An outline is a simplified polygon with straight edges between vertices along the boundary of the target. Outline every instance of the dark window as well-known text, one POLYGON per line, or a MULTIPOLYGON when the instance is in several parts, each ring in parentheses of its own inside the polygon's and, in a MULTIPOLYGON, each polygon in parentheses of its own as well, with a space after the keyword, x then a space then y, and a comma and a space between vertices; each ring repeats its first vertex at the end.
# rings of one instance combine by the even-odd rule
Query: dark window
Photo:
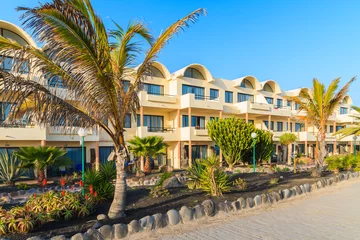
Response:
MULTIPOLYGON (((158 132, 163 131, 164 125, 163 116, 149 115, 144 115, 143 118, 144 126, 148 127, 148 131, 151 132, 158 132)), ((137 125, 139 128, 140 124, 140 116, 138 113, 137 118, 137 125)))
POLYGON ((271 130, 274 131, 274 121, 271 121, 271 130))
POLYGON ((205 117, 203 116, 191 116, 191 126, 196 128, 197 129, 205 129, 205 117))
MULTIPOLYGON (((52 87, 61 88, 65 88, 65 85, 61 78, 55 75, 52 76, 47 79, 48 86, 52 87)), ((46 75, 43 76, 46 78, 46 75)))
POLYGON ((188 85, 184 85, 183 83, 182 88, 182 95, 189 94, 187 93, 191 93, 195 94, 195 99, 202 100, 204 99, 204 89, 203 87, 199 87, 188 85))
POLYGON ((283 106, 283 99, 277 99, 277 106, 278 108, 282 108, 283 106))
POLYGON ((332 133, 334 132, 334 126, 332 125, 330 125, 330 129, 329 132, 332 133))
POLYGON ((122 82, 123 84, 124 92, 127 92, 129 89, 130 85, 130 81, 126 80, 123 80, 122 82))
POLYGON ((248 79, 244 79, 241 84, 240 87, 254 89, 253 85, 252 84, 248 79))
POLYGON ((295 123, 295 132, 300 132, 301 130, 301 132, 305 131, 304 124, 300 123, 295 123))
POLYGON ((225 91, 225 102, 228 103, 233 103, 233 92, 227 91, 225 91))
POLYGON ((142 86, 143 90, 147 92, 148 94, 157 95, 163 95, 164 93, 164 86, 160 85, 159 85, 144 83, 142 86))
POLYGON ((267 127, 268 130, 269 128, 269 122, 267 121, 263 121, 265 126, 267 127))
POLYGON ((342 107, 340 108, 340 112, 341 116, 343 114, 348 114, 348 108, 342 107))
POLYGON ((295 103, 295 110, 299 110, 300 106, 300 104, 299 103, 295 103))
POLYGON ((131 128, 131 114, 126 114, 125 119, 124 127, 127 128, 131 128))
POLYGON ((192 151, 191 155, 193 160, 198 159, 203 159, 207 157, 207 147, 209 146, 205 145, 193 145, 191 149, 192 151))
POLYGON ((200 79, 205 80, 205 79, 201 72, 194 68, 190 68, 192 67, 188 68, 187 68, 184 74, 184 77, 192 78, 196 79, 200 79))
POLYGON ((1 61, 0 66, 0 68, 7 72, 10 72, 13 67, 13 66, 17 64, 16 68, 15 66, 15 70, 16 70, 23 74, 25 73, 29 73, 29 66, 27 61, 24 61, 20 62, 19 60, 15 60, 11 57, 8 57, 0 56, 1 61), (20 63, 23 65, 19 68, 18 69, 20 63), (19 61, 18 63, 16 62, 19 61))
POLYGON ((150 69, 150 76, 154 77, 163 78, 164 78, 164 76, 162 72, 157 68, 153 66, 151 66, 150 69))
POLYGON ((217 89, 210 89, 210 100, 217 100, 219 96, 219 90, 217 89))
POLYGON ((265 97, 266 100, 268 104, 273 104, 273 98, 267 97, 265 97))
POLYGON ((277 131, 282 132, 283 130, 283 122, 277 122, 277 131))
POLYGON ((287 101, 287 105, 288 107, 292 107, 292 101, 287 101))
POLYGON ((189 125, 189 119, 188 115, 182 115, 182 127, 188 127, 189 125))
POLYGON ((238 97, 237 102, 240 102, 249 101, 253 102, 253 95, 244 94, 242 93, 238 93, 238 97))
POLYGON ((217 120, 219 118, 217 117, 210 117, 210 121, 213 120, 217 120))
POLYGON ((9 116, 11 105, 10 103, 0 102, 0 122, 1 122, 5 121, 8 116, 9 116))
POLYGON ((338 131, 344 128, 344 126, 336 126, 336 131, 338 131))
POLYGON ((114 147, 110 146, 103 146, 99 147, 99 161, 102 165, 102 163, 106 163, 108 160, 108 158, 110 154, 114 149, 114 147))
POLYGON ((253 124, 254 126, 254 120, 248 120, 249 125, 250 124, 253 124))
POLYGON ((271 84, 266 83, 263 88, 264 91, 269 92, 273 92, 273 90, 271 86, 269 85, 271 84))
POLYGON ((271 121, 271 125, 269 129, 269 122, 267 121, 263 121, 268 130, 274 130, 274 121, 271 121))

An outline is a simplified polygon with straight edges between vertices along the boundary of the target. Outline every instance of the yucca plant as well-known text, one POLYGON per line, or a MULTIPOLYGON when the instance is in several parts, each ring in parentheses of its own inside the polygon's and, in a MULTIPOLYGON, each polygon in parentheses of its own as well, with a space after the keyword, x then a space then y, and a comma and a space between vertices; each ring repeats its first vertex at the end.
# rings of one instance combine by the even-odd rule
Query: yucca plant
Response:
POLYGON ((0 180, 7 185, 15 185, 15 182, 21 178, 26 172, 26 171, 20 168, 19 167, 21 163, 21 162, 13 153, 9 154, 5 151, 4 150, 0 150, 0 180))
POLYGON ((17 62, 32 62, 31 67, 36 68, 45 78, 58 78, 62 80, 62 85, 68 89, 68 94, 61 95, 29 77, 24 79, 18 74, 11 74, 19 68, 14 66, 11 72, 0 71, 0 96, 4 97, 3 101, 14 103, 11 107, 11 115, 8 121, 13 122, 24 115, 42 125, 58 126, 59 128, 78 127, 88 128, 99 127, 110 136, 114 144, 116 155, 115 159, 118 175, 116 191, 108 216, 114 218, 123 216, 126 204, 126 180, 125 163, 129 157, 125 147, 124 130, 125 117, 129 112, 136 118, 136 112, 140 107, 139 99, 137 94, 141 87, 141 83, 151 72, 151 67, 160 52, 172 37, 197 20, 199 16, 205 13, 205 9, 199 9, 180 19, 166 29, 156 38, 151 35, 147 27, 141 22, 130 22, 126 29, 121 28, 117 23, 114 31, 107 32, 102 20, 95 12, 89 0, 54 0, 40 4, 34 8, 19 7, 18 10, 23 12, 22 20, 25 26, 42 45, 41 49, 31 46, 23 46, 11 40, 0 36, 0 55, 7 56, 18 56, 17 62), (144 42, 149 44, 149 49, 143 49, 144 42), (124 80, 132 80, 130 84, 124 80), (80 101, 71 101, 78 98, 80 101))
POLYGON ((196 159, 192 166, 188 168, 189 176, 189 180, 187 181, 187 185, 189 189, 199 189, 201 186, 200 179, 202 174, 205 169, 205 166, 202 164, 200 159, 196 159))

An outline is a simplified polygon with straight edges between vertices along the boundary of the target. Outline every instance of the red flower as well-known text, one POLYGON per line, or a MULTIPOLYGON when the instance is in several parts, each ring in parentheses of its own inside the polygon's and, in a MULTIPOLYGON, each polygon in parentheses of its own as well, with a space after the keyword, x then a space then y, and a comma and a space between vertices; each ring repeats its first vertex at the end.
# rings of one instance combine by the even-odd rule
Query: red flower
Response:
POLYGON ((47 185, 47 181, 45 177, 42 182, 42 186, 45 187, 47 185))
POLYGON ((91 185, 89 185, 89 190, 90 194, 93 194, 93 186, 91 185))
POLYGON ((37 194, 35 192, 33 195, 35 199, 37 195, 37 194))
POLYGON ((65 185, 65 179, 62 178, 60 182, 61 186, 64 187, 65 185))
POLYGON ((95 196, 93 197, 97 197, 97 192, 95 191, 93 195, 95 196))
POLYGON ((79 183, 82 188, 84 185, 83 181, 81 180, 80 179, 79 183))
POLYGON ((61 193, 62 197, 66 196, 65 195, 65 191, 63 189, 61 193))

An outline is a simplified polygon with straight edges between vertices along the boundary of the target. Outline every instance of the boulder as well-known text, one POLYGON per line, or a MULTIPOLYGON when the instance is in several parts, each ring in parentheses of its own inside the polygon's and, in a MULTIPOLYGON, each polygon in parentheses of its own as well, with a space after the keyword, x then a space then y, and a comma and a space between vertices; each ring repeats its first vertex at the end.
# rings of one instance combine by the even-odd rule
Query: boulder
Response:
POLYGON ((95 229, 99 229, 102 225, 99 221, 96 220, 93 225, 92 228, 95 229))
POLYGON ((311 186, 311 191, 315 191, 319 188, 318 187, 317 183, 313 183, 311 186))
POLYGON ((139 232, 142 230, 140 222, 136 220, 132 220, 128 225, 128 233, 131 234, 139 232))
POLYGON ((182 206, 179 212, 180 215, 183 223, 186 223, 192 220, 193 220, 194 215, 192 207, 190 210, 188 207, 184 206, 182 206))
POLYGON ((99 214, 98 216, 97 214, 97 219, 98 221, 102 221, 107 219, 107 216, 104 214, 99 214))
POLYGON ((294 188, 296 191, 296 193, 297 195, 301 195, 303 193, 300 187, 299 186, 295 186, 294 188))
MULTIPOLYGON (((27 238, 27 240, 44 240, 44 239, 38 236, 34 236, 34 237, 27 238)), ((79 240, 80 240, 80 239, 79 238, 79 240)))
POLYGON ((105 240, 111 240, 115 237, 113 237, 114 233, 113 235, 113 230, 112 226, 108 225, 105 225, 103 226, 98 230, 101 235, 102 235, 105 240))
POLYGON ((175 177, 171 177, 165 180, 164 181, 162 185, 162 187, 166 188, 166 189, 179 187, 183 187, 183 183, 182 185, 179 180, 175 177))
POLYGON ((296 196, 297 194, 295 187, 291 187, 293 188, 290 188, 291 194, 291 196, 296 196))
POLYGON ((262 197, 260 195, 256 195, 254 198, 255 207, 256 206, 260 206, 262 203, 262 197))
POLYGON ((155 229, 159 229, 164 227, 167 226, 167 215, 163 215, 160 213, 159 213, 152 215, 152 216, 154 220, 154 225, 155 229))
POLYGON ((66 240, 66 237, 63 235, 57 235, 59 236, 55 236, 51 238, 49 239, 51 240, 66 240))
POLYGON ((220 202, 219 204, 218 202, 217 209, 220 212, 227 212, 225 213, 232 211, 231 203, 230 205, 226 200, 224 203, 220 202))
POLYGON ((282 193, 283 198, 286 199, 291 197, 292 192, 288 189, 285 189, 281 191, 282 193))
POLYGON ((177 225, 180 221, 181 223, 181 218, 179 212, 176 210, 172 209, 167 212, 168 220, 170 225, 177 225))
POLYGON ((196 205, 193 209, 194 213, 194 217, 195 219, 199 219, 203 217, 204 217, 205 213, 204 210, 204 206, 200 205, 196 205))
POLYGON ((299 186, 302 192, 305 193, 306 193, 306 191, 304 185, 301 185, 299 186))
POLYGON ((239 197, 237 201, 241 203, 240 204, 241 209, 245 209, 247 205, 246 202, 246 200, 242 197, 240 197, 240 199, 239 197))
POLYGON ((17 192, 11 192, 10 194, 9 192, 9 197, 13 198, 19 196, 19 193, 17 192))
MULTIPOLYGON (((71 240, 88 240, 88 238, 85 234, 79 233, 76 234, 71 237, 71 240)), ((35 239, 30 238, 27 240, 31 239, 32 240, 41 240, 39 239, 35 239)))
POLYGON ((274 199, 276 202, 281 201, 281 197, 279 193, 277 192, 273 192, 272 194, 274 197, 274 199))
POLYGON ((233 201, 231 204, 232 207, 234 211, 237 211, 241 209, 240 202, 238 201, 233 201))
POLYGON ((91 228, 90 229, 89 228, 85 234, 86 235, 88 240, 102 240, 106 239, 96 230, 91 228))
POLYGON ((18 193, 18 195, 25 195, 26 193, 26 191, 24 190, 19 190, 18 193))
POLYGON ((113 225, 114 238, 117 239, 125 238, 127 236, 128 232, 128 226, 125 224, 119 223, 121 224, 117 224, 113 225))
POLYGON ((155 221, 153 217, 151 216, 146 216, 144 217, 139 220, 140 222, 141 227, 145 230, 153 230, 155 227, 155 221))
POLYGON ((331 186, 332 184, 332 180, 333 179, 330 178, 326 179, 327 185, 327 186, 331 186))
POLYGON ((311 188, 310 184, 307 183, 303 185, 305 189, 306 194, 307 193, 310 193, 311 189, 311 188))
POLYGON ((255 205, 254 199, 252 198, 248 198, 246 199, 247 205, 249 208, 253 208, 255 205))
POLYGON ((263 203, 266 204, 271 204, 275 201, 273 195, 270 193, 266 194, 262 194, 265 195, 261 198, 263 198, 263 203))
POLYGON ((209 199, 208 199, 204 201, 203 201, 202 205, 206 216, 210 216, 211 217, 215 215, 215 204, 213 200, 209 199))

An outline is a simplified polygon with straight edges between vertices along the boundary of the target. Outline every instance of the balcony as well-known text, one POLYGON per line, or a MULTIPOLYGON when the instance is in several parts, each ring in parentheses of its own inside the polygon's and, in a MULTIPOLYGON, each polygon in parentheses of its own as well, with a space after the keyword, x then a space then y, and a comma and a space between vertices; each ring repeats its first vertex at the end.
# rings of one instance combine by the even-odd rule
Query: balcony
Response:
POLYGON ((152 107, 169 108, 177 108, 176 104, 177 102, 177 97, 173 95, 162 94, 156 93, 149 93, 145 91, 140 91, 138 94, 140 102, 141 102, 142 106, 152 107))
POLYGON ((181 109, 190 108, 188 107, 195 108, 205 109, 216 110, 223 110, 223 105, 219 100, 219 98, 213 99, 211 97, 205 96, 195 96, 195 94, 189 93, 188 94, 182 95, 181 98, 180 102, 181 106, 181 109))
POLYGON ((210 137, 209 137, 206 129, 202 129, 194 127, 182 127, 181 130, 181 140, 184 141, 190 141, 188 140, 197 141, 211 141, 210 137))
POLYGON ((163 137, 164 139, 164 141, 180 141, 180 137, 178 132, 173 128, 167 128, 151 127, 144 126, 140 127, 137 127, 136 131, 136 135, 141 138, 151 136, 156 136, 163 137))
POLYGON ((15 140, 38 140, 40 141, 45 139, 46 137, 46 129, 44 128, 40 128, 39 126, 33 125, 18 124, 14 125, 2 124, 0 126, 0 140, 10 140, 8 141, 15 140))
POLYGON ((269 104, 265 103, 260 103, 248 101, 243 101, 245 102, 241 102, 235 103, 235 105, 241 113, 252 113, 256 114, 257 113, 266 114, 270 114, 271 110, 271 108, 269 104))
MULTIPOLYGON (((48 126, 47 129, 46 140, 51 141, 77 141, 81 140, 77 133, 78 129, 74 127, 73 128, 69 127, 62 127, 48 126)), ((99 141, 99 134, 95 131, 89 127, 87 136, 85 137, 85 141, 99 141)))

